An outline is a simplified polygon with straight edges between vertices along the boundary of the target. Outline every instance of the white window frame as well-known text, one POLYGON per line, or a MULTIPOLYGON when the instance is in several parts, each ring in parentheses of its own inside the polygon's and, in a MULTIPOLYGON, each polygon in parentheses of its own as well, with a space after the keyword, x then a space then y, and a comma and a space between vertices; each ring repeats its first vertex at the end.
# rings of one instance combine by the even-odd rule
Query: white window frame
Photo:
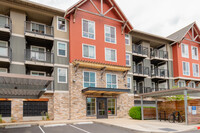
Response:
POLYGON ((182 64, 183 75, 186 76, 190 76, 190 63, 188 62, 183 61, 182 64), (188 75, 184 74, 184 72, 183 63, 184 63, 188 64, 189 68, 188 66, 189 70, 189 74, 188 75))
POLYGON ((194 88, 196 88, 196 85, 194 81, 192 81, 188 84, 189 85, 187 86, 192 88, 191 84, 194 84, 194 88))
POLYGON ((105 48, 105 61, 113 62, 117 62, 117 50, 115 49, 109 48, 105 48), (106 54, 107 56, 106 51, 108 50, 114 50, 115 52, 115 61, 109 60, 107 60, 106 54))
MULTIPOLYGON (((95 73, 95 88, 97 85, 97 81, 96 72, 88 71, 83 71, 83 88, 87 88, 84 86, 84 73, 86 72, 91 73, 95 73)), ((91 83, 93 82, 88 82, 91 83)))
POLYGON ((192 46, 191 45, 192 58, 192 59, 197 60, 199 60, 198 54, 199 56, 198 51, 198 47, 192 46), (193 54, 193 48, 196 48, 197 50, 197 57, 194 57, 193 54))
POLYGON ((67 76, 68 70, 65 68, 57 68, 57 82, 60 83, 66 84, 68 80, 67 77, 68 79, 68 74, 67 76), (59 74, 59 70, 62 69, 66 70, 66 81, 64 82, 60 82, 59 74))
MULTIPOLYGON (((82 47, 82 56, 83 58, 92 59, 96 59, 96 46, 95 45, 85 44, 83 42, 82 47), (86 57, 84 55, 84 46, 90 46, 94 47, 94 58, 86 57)), ((89 53, 89 50, 88 51, 89 53)))
MULTIPOLYGON (((107 75, 110 74, 112 77, 112 75, 116 75, 116 88, 118 88, 118 76, 116 74, 108 73, 106 73, 106 88, 108 88, 107 81, 107 75)), ((111 85, 112 87, 112 82, 111 85)))
POLYGON ((66 19, 62 17, 58 16, 57 17, 57 29, 58 31, 67 32, 67 23, 66 19), (59 22, 59 18, 64 19, 65 21, 65 30, 63 30, 59 29, 58 22, 59 22))
POLYGON ((130 45, 130 36, 131 35, 127 34, 125 34, 125 42, 126 45, 130 45), (129 40, 129 44, 126 44, 126 39, 128 39, 129 40), (126 35, 128 35, 128 37, 126 37, 126 35))
MULTIPOLYGON (((44 34, 46 34, 46 24, 41 23, 33 21, 31 21, 31 32, 33 27, 32 28, 32 24, 34 24, 43 25, 44 27, 44 34)), ((36 31, 36 33, 37 33, 37 32, 36 31)))
POLYGON ((186 84, 184 80, 179 80, 178 82, 178 87, 180 87, 182 86, 179 86, 179 84, 181 81, 184 85, 185 88, 186 84))
POLYGON ((0 68, 0 70, 6 70, 4 71, 6 72, 2 72, 0 71, 0 73, 8 73, 8 69, 6 68, 0 68))
POLYGON ((67 43, 65 42, 58 41, 57 44, 57 56, 63 57, 67 57, 67 43), (59 45, 60 43, 65 44, 65 56, 61 55, 59 55, 59 45))
POLYGON ((128 79, 130 79, 130 88, 128 89, 132 89, 132 86, 131 77, 127 77, 127 89, 128 87, 128 79))
MULTIPOLYGON (((82 37, 85 38, 89 39, 96 40, 96 26, 95 21, 93 21, 86 19, 82 19, 82 37), (94 22, 94 38, 84 37, 83 34, 83 22, 84 20, 90 22, 88 21, 93 22, 94 22)), ((89 28, 89 27, 88 26, 88 28, 89 28)))
POLYGON ((43 73, 45 78, 46 76, 46 72, 38 71, 30 71, 30 74, 33 76, 37 76, 32 74, 33 72, 38 73, 43 73))
POLYGON ((192 64, 193 76, 195 77, 199 77, 199 64, 194 63, 192 64), (194 72, 195 72, 193 68, 194 68, 194 65, 198 65, 198 76, 196 76, 194 72))
POLYGON ((181 44, 181 53, 182 57, 187 58, 189 58, 189 45, 182 43, 181 44), (184 45, 188 47, 186 54, 188 51, 188 54, 186 56, 183 52, 182 54, 182 46, 184 45))
POLYGON ((109 25, 105 24, 104 27, 104 35, 105 41, 106 43, 117 44, 117 34, 116 27, 109 25), (106 26, 111 27, 113 27, 115 30, 115 43, 110 42, 106 41, 106 26))
MULTIPOLYGON (((32 60, 32 55, 33 49, 32 51, 33 47, 39 48, 43 48, 44 50, 45 60, 41 60, 37 59, 37 60, 42 61, 46 61, 46 47, 42 47, 33 45, 31 45, 31 58, 32 60)), ((38 52, 40 51, 35 51, 38 52)))
MULTIPOLYGON (((126 66, 131 66, 131 58, 130 54, 127 54, 125 55, 129 57, 128 61, 129 59, 129 64, 126 64, 126 66)), ((127 62, 127 59, 126 60, 127 62)))

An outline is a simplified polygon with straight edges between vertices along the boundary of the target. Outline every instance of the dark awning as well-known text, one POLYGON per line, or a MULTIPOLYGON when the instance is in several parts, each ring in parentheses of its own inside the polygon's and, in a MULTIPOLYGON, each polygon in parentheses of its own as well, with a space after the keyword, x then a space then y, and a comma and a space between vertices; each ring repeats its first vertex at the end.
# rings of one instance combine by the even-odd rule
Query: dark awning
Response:
POLYGON ((53 78, 51 77, 44 77, 27 75, 15 74, 5 73, 1 73, 0 76, 0 98, 20 98, 37 99, 39 98, 45 93, 46 89, 53 80, 53 78))
POLYGON ((92 87, 88 87, 90 88, 86 88, 82 90, 82 93, 87 94, 116 94, 114 95, 118 94, 117 95, 125 93, 129 93, 130 91, 130 89, 120 89, 106 88, 102 88, 92 87))

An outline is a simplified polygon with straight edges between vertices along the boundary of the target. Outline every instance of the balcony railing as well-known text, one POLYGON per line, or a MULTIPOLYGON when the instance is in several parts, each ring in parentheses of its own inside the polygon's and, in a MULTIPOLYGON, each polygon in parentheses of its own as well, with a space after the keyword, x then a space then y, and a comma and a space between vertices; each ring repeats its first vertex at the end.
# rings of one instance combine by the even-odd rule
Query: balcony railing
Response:
POLYGON ((134 65, 133 68, 133 72, 134 74, 145 75, 149 75, 149 67, 146 67, 138 65, 134 65))
POLYGON ((149 93, 157 91, 160 91, 167 90, 167 88, 156 88, 146 87, 138 86, 134 86, 134 94, 140 94, 149 93))
POLYGON ((132 47, 132 49, 133 53, 138 54, 144 55, 148 56, 148 48, 146 47, 144 47, 140 45, 133 44, 132 47))
POLYGON ((0 46, 0 58, 6 58, 10 60, 11 62, 12 56, 12 51, 10 47, 6 47, 0 46))
POLYGON ((12 22, 10 18, 11 17, 0 15, 0 28, 6 28, 11 30, 12 28, 11 29, 12 25, 12 22))
POLYGON ((165 78, 169 77, 169 74, 167 69, 160 69, 156 68, 152 70, 152 76, 155 76, 165 78))
POLYGON ((151 57, 156 58, 164 59, 168 59, 168 52, 166 51, 155 49, 151 51, 151 57))
POLYGON ((50 52, 45 52, 35 51, 28 49, 26 49, 25 52, 25 60, 28 61, 40 62, 53 64, 54 62, 54 54, 50 52))
POLYGON ((25 21, 25 32, 36 34, 41 35, 52 37, 54 36, 54 28, 52 26, 44 25, 45 24, 40 24, 28 21, 25 21))
POLYGON ((52 83, 47 87, 47 91, 54 91, 54 82, 50 82, 52 83))

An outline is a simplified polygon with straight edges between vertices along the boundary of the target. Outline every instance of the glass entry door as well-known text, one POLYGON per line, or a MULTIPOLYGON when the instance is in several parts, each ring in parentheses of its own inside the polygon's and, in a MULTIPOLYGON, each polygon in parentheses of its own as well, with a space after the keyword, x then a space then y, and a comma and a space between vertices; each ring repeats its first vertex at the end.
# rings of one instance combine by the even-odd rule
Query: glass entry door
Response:
POLYGON ((103 118, 108 118, 107 109, 107 98, 97 98, 97 117, 98 119, 103 118))

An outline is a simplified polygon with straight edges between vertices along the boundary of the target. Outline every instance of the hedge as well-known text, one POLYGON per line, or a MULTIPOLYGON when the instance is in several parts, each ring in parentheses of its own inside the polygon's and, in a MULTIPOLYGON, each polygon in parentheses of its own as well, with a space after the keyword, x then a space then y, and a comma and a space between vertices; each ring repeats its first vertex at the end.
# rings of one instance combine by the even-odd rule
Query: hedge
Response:
MULTIPOLYGON (((132 107, 129 111, 129 116, 133 119, 141 120, 141 107, 139 106, 137 107, 132 107)), ((142 107, 145 108, 156 108, 154 107, 142 107)))

